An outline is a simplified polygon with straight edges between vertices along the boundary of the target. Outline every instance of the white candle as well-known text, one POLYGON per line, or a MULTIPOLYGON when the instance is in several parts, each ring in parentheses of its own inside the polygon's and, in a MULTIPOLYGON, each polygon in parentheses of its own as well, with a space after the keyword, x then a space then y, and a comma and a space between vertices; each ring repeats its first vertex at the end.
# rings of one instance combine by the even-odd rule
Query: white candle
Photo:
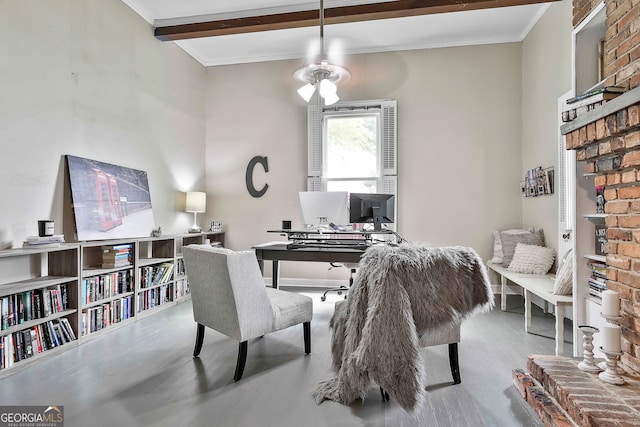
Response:
POLYGON ((602 314, 606 316, 620 316, 620 304, 619 293, 615 291, 611 290, 606 290, 602 292, 602 314))
POLYGON ((603 349, 607 352, 615 353, 619 353, 621 350, 621 330, 619 325, 607 323, 604 327, 603 349))

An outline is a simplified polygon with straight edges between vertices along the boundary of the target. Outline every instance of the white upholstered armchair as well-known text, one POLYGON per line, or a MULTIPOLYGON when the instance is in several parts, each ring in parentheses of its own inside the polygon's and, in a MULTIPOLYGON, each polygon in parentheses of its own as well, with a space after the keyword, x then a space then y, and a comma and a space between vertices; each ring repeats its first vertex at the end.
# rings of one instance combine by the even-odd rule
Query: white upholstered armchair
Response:
POLYGON ((312 318, 312 301, 310 297, 266 287, 254 251, 237 251, 221 248, 214 248, 208 245, 190 245, 183 248, 185 266, 189 281, 194 319, 197 323, 197 334, 193 356, 197 358, 202 348, 205 326, 213 329, 239 342, 239 349, 234 380, 239 381, 243 374, 247 353, 247 341, 281 329, 302 323, 304 336, 305 353, 309 354, 311 350, 310 333, 310 322, 312 318))

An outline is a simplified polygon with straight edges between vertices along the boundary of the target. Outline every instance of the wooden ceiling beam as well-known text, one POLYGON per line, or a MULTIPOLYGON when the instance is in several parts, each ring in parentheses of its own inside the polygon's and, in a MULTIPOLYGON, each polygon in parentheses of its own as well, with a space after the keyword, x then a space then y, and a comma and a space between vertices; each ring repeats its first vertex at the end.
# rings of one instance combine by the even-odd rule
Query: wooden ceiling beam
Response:
MULTIPOLYGON (((325 25, 366 21, 470 10, 543 3, 549 0, 468 0, 464 1, 448 0, 400 0, 387 2, 330 8, 325 8, 325 25)), ((236 34, 315 26, 319 26, 319 9, 276 14, 236 18, 186 24, 156 27, 154 31, 155 37, 162 41, 170 41, 194 38, 236 34)))

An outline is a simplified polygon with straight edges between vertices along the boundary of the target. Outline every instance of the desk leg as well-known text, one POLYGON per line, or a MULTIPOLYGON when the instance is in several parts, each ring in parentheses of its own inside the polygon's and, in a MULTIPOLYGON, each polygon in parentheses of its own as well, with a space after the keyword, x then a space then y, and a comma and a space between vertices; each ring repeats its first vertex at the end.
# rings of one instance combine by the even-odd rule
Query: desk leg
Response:
POLYGON ((507 299, 506 294, 507 280, 504 276, 500 275, 501 285, 501 310, 506 312, 507 308, 507 299))
POLYGON ((273 260, 272 263, 272 287, 276 289, 278 289, 279 268, 279 261, 277 260, 273 260))
POLYGON ((531 293, 525 289, 524 292, 524 297, 525 303, 524 301, 525 317, 525 330, 526 332, 530 332, 531 326, 531 293))
POLYGON ((565 313, 564 306, 558 304, 555 308, 556 315, 555 322, 555 353, 558 357, 563 355, 564 329, 564 321, 565 313))

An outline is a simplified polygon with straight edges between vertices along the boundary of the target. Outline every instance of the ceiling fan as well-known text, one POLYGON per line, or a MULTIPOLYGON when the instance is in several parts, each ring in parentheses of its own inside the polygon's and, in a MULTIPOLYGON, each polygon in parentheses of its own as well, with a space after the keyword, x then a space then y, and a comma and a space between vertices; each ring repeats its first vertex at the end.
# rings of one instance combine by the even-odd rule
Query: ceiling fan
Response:
POLYGON ((348 70, 338 65, 329 63, 328 57, 325 52, 324 39, 324 1, 320 0, 320 54, 318 60, 299 69, 294 74, 294 78, 299 81, 305 84, 297 90, 298 94, 308 103, 317 89, 325 104, 326 105, 331 105, 336 103, 340 99, 337 94, 337 85, 349 80, 351 76, 348 70))

